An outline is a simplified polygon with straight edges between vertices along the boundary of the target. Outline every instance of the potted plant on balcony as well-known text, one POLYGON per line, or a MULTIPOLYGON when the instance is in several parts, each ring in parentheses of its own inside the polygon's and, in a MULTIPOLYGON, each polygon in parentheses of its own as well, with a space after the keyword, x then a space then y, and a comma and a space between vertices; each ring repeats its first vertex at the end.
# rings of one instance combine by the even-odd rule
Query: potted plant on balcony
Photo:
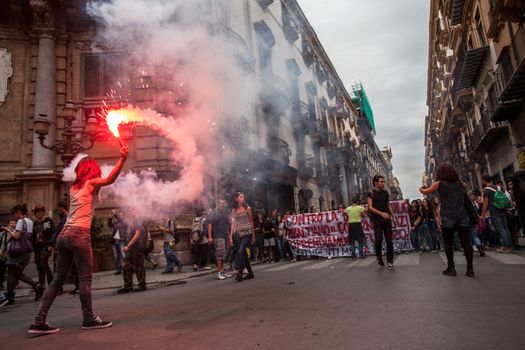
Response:
POLYGON ((102 221, 94 216, 91 225, 91 242, 93 253, 93 272, 97 272, 101 270, 102 265, 104 256, 110 248, 110 243, 111 237, 110 233, 104 231, 104 225, 102 221))

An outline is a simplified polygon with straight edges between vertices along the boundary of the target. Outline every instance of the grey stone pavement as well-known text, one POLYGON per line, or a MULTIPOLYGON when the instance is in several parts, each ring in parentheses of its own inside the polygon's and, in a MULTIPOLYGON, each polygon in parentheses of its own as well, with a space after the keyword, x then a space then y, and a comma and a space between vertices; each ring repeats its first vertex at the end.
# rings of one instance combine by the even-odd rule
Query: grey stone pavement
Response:
POLYGON ((237 283, 232 279, 217 281, 214 271, 192 272, 191 267, 179 274, 164 275, 147 270, 149 291, 118 296, 113 288, 121 285, 121 277, 106 272, 95 274, 94 308, 96 313, 115 322, 112 328, 94 331, 82 331, 78 297, 66 294, 58 297, 49 314, 49 322, 62 329, 58 334, 36 337, 28 335, 26 331, 38 305, 26 296, 19 299, 15 305, 0 309, 0 349, 287 349, 524 349, 525 339, 525 250, 510 254, 489 253, 487 257, 475 256, 476 279, 466 278, 464 257, 458 252, 456 258, 458 277, 446 277, 441 274, 444 264, 444 253, 401 254, 396 256, 394 271, 379 267, 373 257, 355 260, 346 258, 311 260, 254 266, 256 279, 237 283))

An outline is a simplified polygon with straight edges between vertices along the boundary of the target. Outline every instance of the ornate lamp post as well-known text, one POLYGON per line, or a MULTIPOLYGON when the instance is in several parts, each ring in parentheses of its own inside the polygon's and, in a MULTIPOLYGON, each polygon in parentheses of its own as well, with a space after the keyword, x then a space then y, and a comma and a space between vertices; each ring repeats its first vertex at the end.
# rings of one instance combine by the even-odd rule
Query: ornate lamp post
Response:
POLYGON ((35 118, 33 125, 34 131, 38 136, 39 142, 42 147, 53 151, 61 156, 64 166, 68 166, 73 158, 78 154, 92 148, 97 140, 107 139, 111 136, 104 125, 105 121, 103 119, 92 114, 88 117, 84 126, 82 127, 80 140, 75 137, 76 133, 73 129, 73 121, 76 119, 77 109, 73 101, 67 101, 63 110, 62 118, 66 121, 62 135, 62 139, 51 146, 46 145, 44 141, 49 132, 51 124, 48 120, 46 114, 39 114, 38 118, 35 118), (89 138, 89 144, 85 147, 82 141, 82 135, 87 135, 89 138))

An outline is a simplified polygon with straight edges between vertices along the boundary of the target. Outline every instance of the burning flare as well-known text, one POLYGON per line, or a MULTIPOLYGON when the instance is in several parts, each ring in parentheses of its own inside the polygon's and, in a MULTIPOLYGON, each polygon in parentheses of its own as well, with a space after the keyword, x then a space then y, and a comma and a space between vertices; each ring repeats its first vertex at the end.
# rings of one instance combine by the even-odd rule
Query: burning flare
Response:
POLYGON ((119 138, 120 136, 119 129, 119 125, 128 121, 129 121, 125 113, 125 111, 121 110, 111 110, 107 112, 106 121, 109 129, 113 134, 115 137, 119 138))

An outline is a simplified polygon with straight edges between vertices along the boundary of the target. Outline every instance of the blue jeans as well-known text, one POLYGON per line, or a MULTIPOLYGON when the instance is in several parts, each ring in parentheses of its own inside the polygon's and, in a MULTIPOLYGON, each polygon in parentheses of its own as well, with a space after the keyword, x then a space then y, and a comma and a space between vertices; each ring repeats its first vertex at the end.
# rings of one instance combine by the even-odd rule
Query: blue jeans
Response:
POLYGON ((285 259, 285 255, 284 242, 282 237, 276 236, 275 238, 277 250, 278 252, 278 258, 279 260, 283 260, 285 259))
POLYGON ((164 242, 163 247, 165 257, 167 265, 165 270, 168 271, 173 271, 175 265, 178 267, 182 266, 182 265, 178 257, 174 251, 173 251, 169 245, 169 242, 164 242))
POLYGON ((507 219, 505 214, 503 215, 496 215, 490 216, 490 219, 495 230, 500 236, 502 243, 502 245, 506 248, 511 248, 512 246, 512 241, 510 231, 508 225, 507 219))
POLYGON ((118 240, 112 244, 112 248, 114 257, 115 265, 116 272, 122 272, 122 261, 125 257, 125 253, 123 251, 124 245, 125 247, 125 242, 122 240, 118 240))
POLYGON ((417 226, 419 227, 414 228, 411 233, 411 242, 413 246, 416 251, 420 251, 420 247, 419 236, 421 228, 421 226, 417 226))
POLYGON ((238 271, 241 275, 245 267, 248 271, 248 273, 253 275, 253 271, 249 260, 247 254, 246 248, 250 246, 251 240, 251 235, 246 235, 237 238, 237 245, 236 264, 235 264, 238 271))
POLYGON ((432 251, 436 250, 437 236, 437 226, 435 221, 428 220, 430 221, 425 221, 422 226, 423 233, 424 231, 425 233, 425 237, 429 246, 429 249, 432 251))
POLYGON ((471 226, 470 229, 470 235, 471 243, 476 246, 481 246, 481 241, 478 235, 478 230, 476 226, 471 226))

